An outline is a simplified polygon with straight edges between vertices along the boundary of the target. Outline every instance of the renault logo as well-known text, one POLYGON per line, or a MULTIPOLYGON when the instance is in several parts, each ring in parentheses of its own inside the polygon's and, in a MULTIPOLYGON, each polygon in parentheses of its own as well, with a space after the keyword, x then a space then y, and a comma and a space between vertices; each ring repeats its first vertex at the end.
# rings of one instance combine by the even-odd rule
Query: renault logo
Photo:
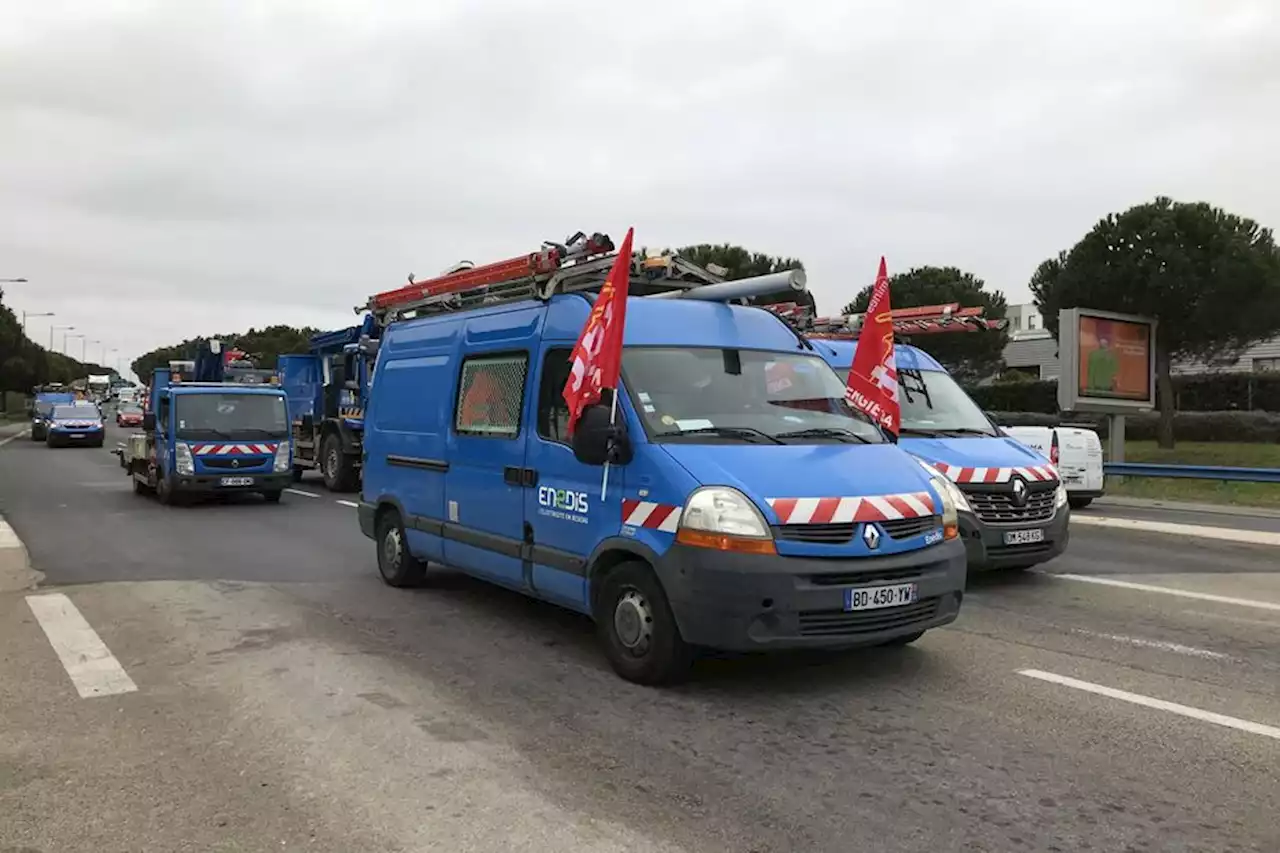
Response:
POLYGON ((1014 478, 1012 485, 1013 495, 1013 503, 1018 506, 1024 506, 1027 500, 1027 487, 1025 482, 1020 478, 1014 478))
POLYGON ((238 469, 240 466, 239 460, 233 459, 231 462, 231 467, 234 469, 238 469))
POLYGON ((872 550, 877 549, 880 541, 880 533, 874 524, 864 524, 862 534, 862 538, 867 547, 872 550))

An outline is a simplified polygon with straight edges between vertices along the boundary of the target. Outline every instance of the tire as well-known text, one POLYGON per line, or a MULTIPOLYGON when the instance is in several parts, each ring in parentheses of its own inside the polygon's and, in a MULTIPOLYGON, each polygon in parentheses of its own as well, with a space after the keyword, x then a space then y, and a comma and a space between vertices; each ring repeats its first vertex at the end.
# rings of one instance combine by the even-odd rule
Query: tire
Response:
POLYGON ((353 461, 343 450, 341 438, 335 433, 331 433, 324 438, 321 445, 320 464, 326 488, 333 492, 351 492, 355 487, 357 476, 353 461))
POLYGON ((650 566, 640 561, 628 561, 617 566, 604 577, 595 605, 595 621, 606 655, 617 674, 628 681, 644 685, 675 684, 687 677, 692 663, 692 650, 683 640, 664 590, 650 566))
POLYGON ((303 467, 295 466, 292 470, 292 480, 295 484, 302 482, 304 471, 303 467))
POLYGON ((920 631, 893 638, 880 644, 883 647, 902 647, 913 643, 924 635, 925 631, 920 631))
POLYGON ((131 475, 131 479, 133 486, 133 491, 135 495, 140 495, 147 496, 152 493, 152 489, 141 481, 131 475))
POLYGON ((1082 509, 1089 506, 1094 499, 1090 497, 1072 497, 1068 496, 1068 505, 1073 509, 1082 509))
POLYGON ((45 439, 46 447, 50 448, 54 448, 58 446, 58 442, 57 442, 52 434, 48 434, 45 439))
POLYGON ((279 490, 263 491, 262 496, 265 502, 270 503, 280 503, 282 496, 282 491, 279 490))
POLYGON ((421 585, 426 574, 426 564, 415 557, 409 552, 402 522, 398 512, 393 509, 387 509, 379 514, 376 525, 377 560, 379 571, 384 583, 394 588, 407 588, 421 585))
POLYGON ((155 491, 157 499, 162 505, 169 506, 175 505, 177 501, 175 491, 170 480, 167 476, 162 476, 157 479, 155 491))

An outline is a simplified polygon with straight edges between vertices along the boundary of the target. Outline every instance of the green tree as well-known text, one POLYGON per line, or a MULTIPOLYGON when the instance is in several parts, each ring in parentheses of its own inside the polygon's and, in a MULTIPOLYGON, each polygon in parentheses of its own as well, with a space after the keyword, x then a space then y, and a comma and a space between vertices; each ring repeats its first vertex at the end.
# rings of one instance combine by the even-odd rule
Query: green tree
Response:
POLYGON ((91 373, 104 373, 109 371, 99 365, 81 362, 58 353, 53 353, 26 337, 17 316, 3 302, 4 291, 0 287, 0 392, 9 391, 28 394, 35 385, 50 382, 68 382, 85 377, 91 373))
MULTIPOLYGON (((678 250, 678 254, 698 265, 709 268, 724 268, 723 278, 730 280, 765 275, 792 269, 804 270, 803 264, 799 259, 752 252, 740 246, 727 243, 721 244, 704 243, 687 246, 678 250)), ((763 305, 790 302, 798 302, 816 310, 816 305, 812 293, 806 290, 798 301, 793 295, 782 293, 751 300, 753 304, 763 305)))
POLYGON ((1162 197, 1102 219, 1070 250, 1040 264, 1029 284, 1047 328, 1058 336, 1058 311, 1076 306, 1154 317, 1159 321, 1155 352, 1160 419, 1157 435, 1160 447, 1174 447, 1173 420, 1175 401, 1171 376, 1172 361, 1185 357, 1208 361, 1233 360, 1249 346, 1280 334, 1280 256, 1271 231, 1250 220, 1204 203, 1181 203, 1162 197))
POLYGON ((232 335, 216 335, 205 338, 195 338, 151 351, 140 356, 131 363, 131 369, 145 382, 155 368, 167 366, 171 360, 193 359, 200 344, 209 340, 220 340, 224 345, 237 347, 247 353, 260 368, 274 369, 279 355, 308 352, 309 338, 318 331, 310 327, 298 328, 285 325, 274 325, 260 329, 252 328, 243 333, 232 335))
MULTIPOLYGON (((1008 305, 1002 293, 985 291, 985 283, 980 279, 955 267, 921 266, 890 278, 891 305, 894 309, 942 304, 957 303, 962 307, 983 307, 986 319, 1004 319, 1008 305)), ((1004 368, 1003 352, 1009 338, 1007 328, 977 332, 922 335, 912 342, 925 349, 952 372, 958 382, 972 384, 999 374, 1004 368)), ((867 309, 874 285, 867 285, 841 311, 845 314, 862 313, 867 309)))

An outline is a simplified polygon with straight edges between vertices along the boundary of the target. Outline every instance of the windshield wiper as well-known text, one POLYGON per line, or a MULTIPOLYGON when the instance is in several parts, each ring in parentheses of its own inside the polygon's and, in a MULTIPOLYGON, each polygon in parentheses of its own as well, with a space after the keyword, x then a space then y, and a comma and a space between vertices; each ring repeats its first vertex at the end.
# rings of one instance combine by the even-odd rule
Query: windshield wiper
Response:
POLYGON ((904 426, 900 430, 900 435, 912 435, 930 437, 945 437, 951 435, 968 435, 990 437, 995 436, 992 432, 976 428, 966 427, 944 428, 921 428, 904 426))
POLYGON ((762 438, 774 444, 784 443, 771 435, 758 429, 747 427, 723 426, 711 426, 672 433, 662 434, 664 438, 704 434, 718 435, 726 437, 749 439, 762 438))
POLYGON ((871 443, 869 439, 856 433, 842 428, 822 427, 815 427, 774 434, 779 439, 794 438, 835 438, 844 440, 851 438, 863 443, 871 443))
POLYGON ((277 429, 273 429, 250 427, 243 427, 236 432, 247 434, 260 434, 269 437, 282 437, 288 434, 287 430, 277 429))

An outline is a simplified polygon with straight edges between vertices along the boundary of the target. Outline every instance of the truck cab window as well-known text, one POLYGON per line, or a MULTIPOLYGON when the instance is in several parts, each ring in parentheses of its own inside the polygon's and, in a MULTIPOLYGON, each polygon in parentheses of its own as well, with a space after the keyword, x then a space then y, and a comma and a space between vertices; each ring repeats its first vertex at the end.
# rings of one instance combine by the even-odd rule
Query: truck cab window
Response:
POLYGON ((157 429, 158 431, 167 433, 167 429, 169 421, 170 402, 169 398, 165 397, 160 400, 156 417, 157 429))
POLYGON ((563 391, 570 374, 570 358, 573 351, 568 347, 551 349, 545 354, 540 383, 537 422, 538 435, 550 441, 565 443, 569 442, 568 430, 569 410, 563 396, 563 391))

